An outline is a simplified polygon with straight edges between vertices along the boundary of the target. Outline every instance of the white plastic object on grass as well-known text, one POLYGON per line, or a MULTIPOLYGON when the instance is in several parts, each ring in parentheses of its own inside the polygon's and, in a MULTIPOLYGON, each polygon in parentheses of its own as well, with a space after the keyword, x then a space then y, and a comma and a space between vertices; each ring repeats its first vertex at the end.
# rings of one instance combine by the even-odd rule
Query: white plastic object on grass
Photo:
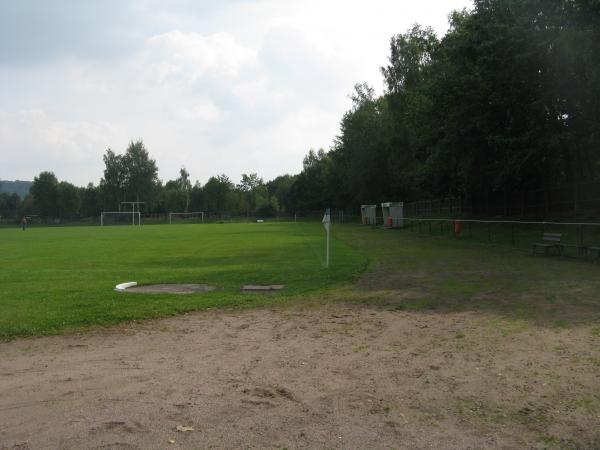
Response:
POLYGON ((137 282, 124 282, 126 283, 122 283, 115 286, 115 290, 119 291, 123 291, 130 287, 137 286, 137 282))
POLYGON ((262 223, 265 221, 262 219, 257 219, 256 222, 258 223, 262 223))

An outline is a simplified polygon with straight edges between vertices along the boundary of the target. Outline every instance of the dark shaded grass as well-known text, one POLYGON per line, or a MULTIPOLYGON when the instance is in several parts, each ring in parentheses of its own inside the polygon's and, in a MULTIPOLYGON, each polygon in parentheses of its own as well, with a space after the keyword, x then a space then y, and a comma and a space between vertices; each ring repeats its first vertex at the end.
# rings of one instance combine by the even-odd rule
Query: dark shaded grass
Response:
POLYGON ((580 259, 534 256, 528 252, 502 245, 477 242, 445 236, 437 236, 405 230, 385 230, 356 227, 344 227, 339 236, 361 248, 367 248, 370 256, 376 262, 373 270, 366 274, 358 285, 366 298, 355 300, 366 305, 440 313, 447 311, 488 311, 498 313, 510 319, 524 320, 541 325, 564 328, 576 324, 600 323, 600 266, 580 259))
POLYGON ((429 236, 448 237, 460 240, 488 244, 508 246, 524 250, 531 251, 533 243, 541 242, 543 233, 561 233, 561 242, 566 245, 564 255, 572 257, 580 257, 585 256, 580 251, 580 247, 600 246, 600 226, 596 225, 537 224, 517 223, 518 224, 502 223, 462 222, 462 230, 459 235, 455 235, 454 222, 450 221, 423 220, 405 220, 407 231, 429 236))

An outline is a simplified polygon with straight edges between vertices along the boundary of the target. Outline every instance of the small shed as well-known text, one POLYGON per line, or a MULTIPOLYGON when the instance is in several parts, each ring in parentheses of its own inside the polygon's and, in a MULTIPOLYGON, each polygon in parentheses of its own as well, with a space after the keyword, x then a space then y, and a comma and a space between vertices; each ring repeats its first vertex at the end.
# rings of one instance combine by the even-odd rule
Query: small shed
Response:
POLYGON ((361 205, 361 223, 364 225, 376 225, 376 211, 377 205, 361 205))
POLYGON ((383 216, 383 221, 384 227, 395 228, 399 228, 403 227, 403 202, 386 202, 381 204, 382 208, 383 216))

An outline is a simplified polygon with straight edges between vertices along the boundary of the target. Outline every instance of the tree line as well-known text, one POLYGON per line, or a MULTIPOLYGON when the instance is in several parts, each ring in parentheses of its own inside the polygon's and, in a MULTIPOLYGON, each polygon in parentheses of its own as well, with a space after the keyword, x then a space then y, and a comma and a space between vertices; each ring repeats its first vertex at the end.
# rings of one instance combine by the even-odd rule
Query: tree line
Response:
POLYGON ((450 30, 440 39, 431 29, 417 25, 391 39, 388 65, 380 69, 387 88, 382 96, 375 96, 372 88, 365 84, 356 85, 352 98, 353 106, 342 118, 341 131, 328 152, 310 152, 294 187, 298 204, 310 209, 326 207, 353 208, 362 203, 377 203, 383 201, 407 201, 451 196, 468 199, 475 212, 486 213, 492 205, 518 201, 525 192, 542 192, 548 201, 554 187, 570 186, 575 203, 582 192, 577 191, 584 181, 600 181, 600 4, 597 0, 475 0, 472 10, 455 11, 450 15, 450 30))
MULTIPOLYGON (((304 159, 302 171, 296 175, 284 175, 265 183, 257 174, 245 174, 237 185, 224 174, 211 177, 205 185, 191 183, 189 172, 182 167, 179 178, 161 183, 155 161, 150 158, 142 142, 133 142, 121 156, 108 149, 104 156, 105 170, 100 185, 81 188, 57 180, 52 173, 43 172, 35 179, 29 195, 15 208, 39 213, 45 217, 73 218, 99 215, 101 210, 114 210, 121 201, 145 201, 144 213, 165 213, 171 211, 226 211, 231 213, 268 215, 326 208, 356 210, 360 204, 387 201, 405 201, 452 196, 469 199, 475 212, 488 212, 490 203, 512 202, 518 193, 536 190, 548 194, 557 186, 571 186, 575 200, 582 181, 600 181, 600 0, 475 0, 472 9, 451 12, 449 32, 439 38, 431 28, 418 25, 391 38, 388 64, 380 69, 386 89, 379 97, 368 84, 357 84, 351 96, 352 106, 341 118, 340 131, 328 150, 310 150, 304 159)), ((0 193, 0 215, 5 215, 2 208, 14 208, 15 198, 0 193)))
POLYGON ((28 194, 22 201, 17 194, 0 193, 0 216, 17 218, 23 215, 38 215, 43 219, 73 220, 82 218, 97 217, 104 211, 131 211, 131 206, 122 203, 134 201, 144 202, 141 213, 163 215, 172 212, 186 212, 205 211, 243 215, 257 214, 265 216, 273 216, 287 211, 286 194, 295 177, 287 175, 278 177, 266 183, 256 173, 244 174, 236 185, 226 174, 211 177, 203 186, 197 180, 193 185, 189 173, 185 168, 181 168, 178 178, 162 183, 158 176, 158 169, 155 160, 151 158, 143 140, 130 143, 124 154, 117 154, 109 148, 103 156, 105 166, 103 176, 98 185, 90 183, 85 187, 78 187, 66 181, 59 181, 53 172, 44 171, 35 177, 28 194))

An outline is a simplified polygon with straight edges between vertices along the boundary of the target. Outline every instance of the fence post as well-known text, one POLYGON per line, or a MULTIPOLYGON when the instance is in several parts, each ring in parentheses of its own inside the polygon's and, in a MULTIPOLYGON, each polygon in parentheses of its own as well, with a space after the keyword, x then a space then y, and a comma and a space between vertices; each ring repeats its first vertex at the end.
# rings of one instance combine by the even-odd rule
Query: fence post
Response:
POLYGON ((488 241, 491 242, 491 224, 492 223, 488 222, 488 241))

